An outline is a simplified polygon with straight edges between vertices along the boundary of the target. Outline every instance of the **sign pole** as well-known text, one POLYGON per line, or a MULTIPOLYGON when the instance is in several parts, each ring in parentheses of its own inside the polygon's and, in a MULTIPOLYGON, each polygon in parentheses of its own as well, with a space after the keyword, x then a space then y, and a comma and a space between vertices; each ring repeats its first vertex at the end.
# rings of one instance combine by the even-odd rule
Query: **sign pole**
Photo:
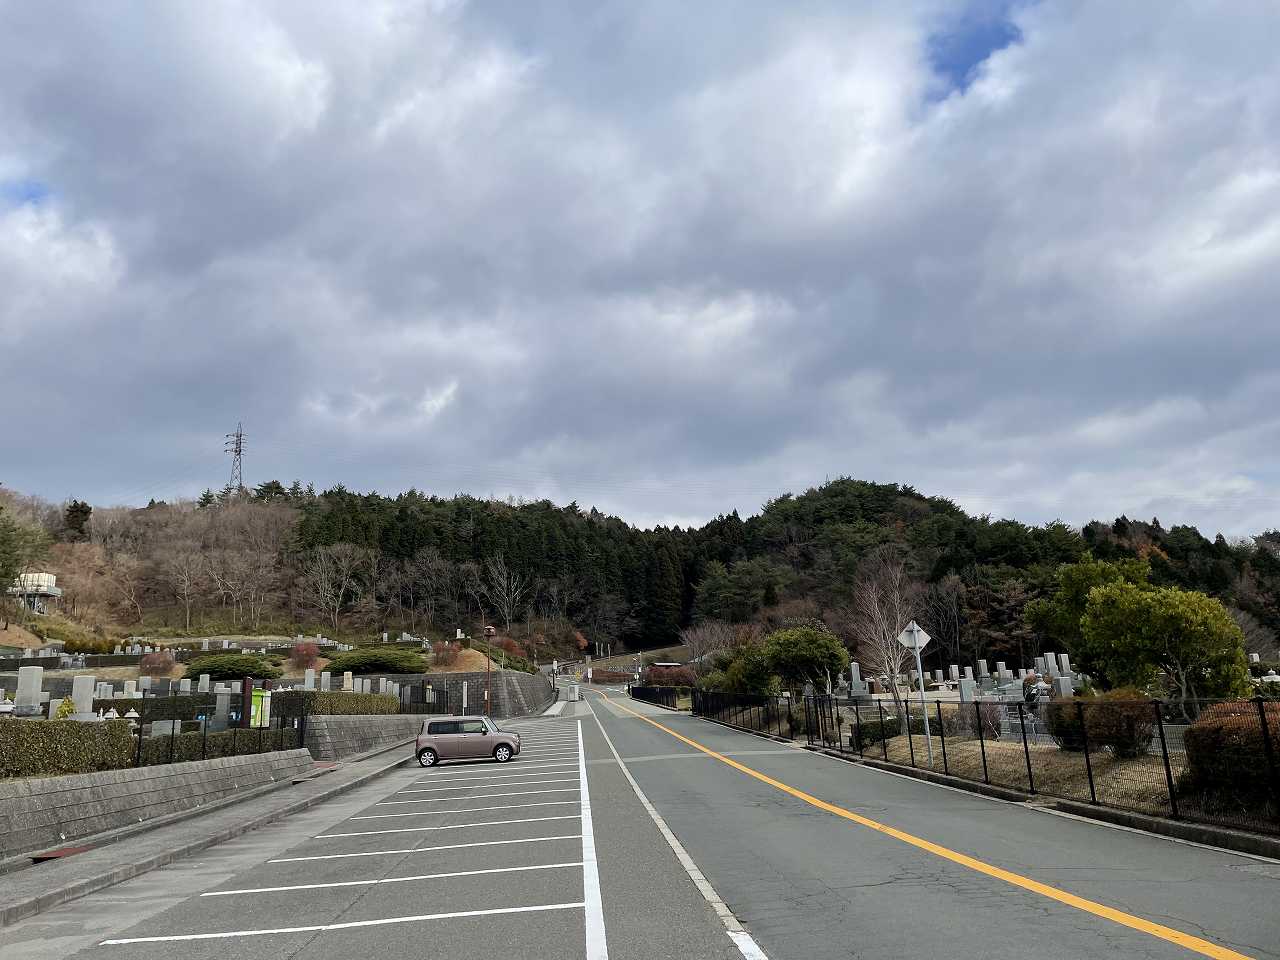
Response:
MULTIPOLYGON (((921 660, 921 651, 931 638, 913 619, 898 637, 899 642, 914 653, 917 677, 920 687, 920 695, 929 764, 932 770, 933 759, 930 724, 925 696, 925 682, 921 660)), ((910 738, 910 718, 908 709, 907 726, 907 733, 910 738)))

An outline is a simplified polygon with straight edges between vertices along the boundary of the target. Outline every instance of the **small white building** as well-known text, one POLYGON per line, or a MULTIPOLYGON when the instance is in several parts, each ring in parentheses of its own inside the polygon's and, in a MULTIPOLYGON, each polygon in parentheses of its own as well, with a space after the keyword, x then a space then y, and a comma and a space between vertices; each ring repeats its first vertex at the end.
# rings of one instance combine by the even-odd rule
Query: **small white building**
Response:
POLYGON ((45 573, 25 573, 19 575, 8 589, 8 594, 17 598, 32 612, 38 614, 47 614, 62 596, 62 590, 56 586, 56 575, 45 573))

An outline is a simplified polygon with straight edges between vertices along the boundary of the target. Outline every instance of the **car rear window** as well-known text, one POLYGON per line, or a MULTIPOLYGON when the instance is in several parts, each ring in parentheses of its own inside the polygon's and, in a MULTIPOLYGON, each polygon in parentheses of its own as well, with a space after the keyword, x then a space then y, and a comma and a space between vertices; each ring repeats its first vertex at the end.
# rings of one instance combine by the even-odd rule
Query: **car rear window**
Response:
POLYGON ((453 734, 458 732, 458 728, 459 724, 455 721, 438 721, 429 723, 428 732, 429 735, 453 734))

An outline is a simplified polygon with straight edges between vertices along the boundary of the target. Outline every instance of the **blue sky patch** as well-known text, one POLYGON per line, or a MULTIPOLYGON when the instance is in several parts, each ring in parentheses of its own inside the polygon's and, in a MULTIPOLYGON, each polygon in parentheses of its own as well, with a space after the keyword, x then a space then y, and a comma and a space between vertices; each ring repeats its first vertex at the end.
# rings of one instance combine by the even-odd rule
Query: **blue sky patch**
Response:
POLYGON ((25 178, 14 180, 0 181, 0 197, 5 203, 20 206, 29 204, 34 205, 40 205, 49 197, 50 191, 47 183, 34 179, 25 178))
POLYGON ((948 88, 940 95, 945 96, 954 90, 965 91, 975 76, 976 68, 992 54, 1020 40, 1022 34, 1010 16, 1017 0, 976 0, 966 6, 959 15, 949 20, 928 38, 928 56, 933 69, 948 82, 948 88))

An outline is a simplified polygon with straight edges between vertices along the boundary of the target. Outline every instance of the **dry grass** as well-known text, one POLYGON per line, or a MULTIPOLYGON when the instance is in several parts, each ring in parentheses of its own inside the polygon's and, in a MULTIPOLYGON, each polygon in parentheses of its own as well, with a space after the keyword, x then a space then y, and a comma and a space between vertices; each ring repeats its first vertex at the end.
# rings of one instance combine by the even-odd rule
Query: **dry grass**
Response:
POLYGON ((14 647, 26 649, 38 649, 45 642, 29 631, 15 623, 11 623, 7 628, 0 628, 0 646, 14 647))
MULTIPOLYGON (((120 666, 118 667, 92 667, 79 669, 57 670, 46 671, 45 677, 71 677, 79 675, 92 675, 103 681, 137 680, 141 675, 138 666, 120 666)), ((172 670, 161 676, 173 679, 182 678, 185 674, 185 664, 175 664, 172 670)))
MULTIPOLYGON (((286 660, 282 668, 284 672, 282 676, 286 679, 304 679, 306 667, 294 667, 290 661, 286 660)), ((325 670, 330 662, 328 658, 318 657, 314 666, 317 676, 321 670, 325 670)))
MULTIPOLYGON (((1110 751, 1093 751, 1088 755, 1098 802, 1156 814, 1169 813, 1168 786, 1162 756, 1149 754, 1135 759, 1116 758, 1110 751)), ((987 778, 994 784, 1027 791, 1028 785, 1026 757, 1021 741, 964 739, 949 735, 946 740, 946 773, 976 782, 984 780, 983 751, 985 746, 987 778)), ((1028 744, 1036 792, 1083 801, 1091 800, 1084 752, 1063 751, 1053 744, 1028 744)), ((921 769, 929 769, 926 738, 922 735, 892 737, 884 743, 868 747, 865 754, 905 765, 913 765, 921 769)), ((937 773, 945 772, 941 737, 933 735, 933 768, 937 773)), ((1171 771, 1175 784, 1183 768, 1183 755, 1170 753, 1171 771)))
POLYGON ((457 658, 454 664, 447 666, 440 666, 433 664, 428 669, 428 673, 484 672, 487 664, 489 669, 499 670, 499 666, 478 650, 466 648, 459 651, 457 658))

